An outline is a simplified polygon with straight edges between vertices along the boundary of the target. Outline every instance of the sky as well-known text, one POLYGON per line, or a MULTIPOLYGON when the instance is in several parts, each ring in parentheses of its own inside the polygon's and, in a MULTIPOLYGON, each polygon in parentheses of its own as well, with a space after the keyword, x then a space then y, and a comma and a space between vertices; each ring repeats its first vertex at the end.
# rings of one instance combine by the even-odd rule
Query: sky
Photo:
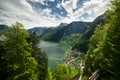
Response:
POLYGON ((0 24, 10 25, 16 23, 14 22, 19 22, 23 24, 26 29, 36 27, 52 27, 57 26, 61 23, 68 23, 68 24, 74 21, 83 21, 90 22, 94 20, 97 17, 105 13, 105 12, 108 8, 108 6, 109 0, 0 0, 0 24))

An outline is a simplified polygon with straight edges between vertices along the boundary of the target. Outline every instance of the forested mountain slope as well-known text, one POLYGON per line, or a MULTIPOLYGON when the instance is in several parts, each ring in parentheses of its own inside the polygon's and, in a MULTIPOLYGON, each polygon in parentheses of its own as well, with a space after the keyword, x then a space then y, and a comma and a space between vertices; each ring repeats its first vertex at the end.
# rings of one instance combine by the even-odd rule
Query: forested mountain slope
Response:
POLYGON ((89 26, 89 28, 87 28, 87 29, 80 37, 79 35, 79 39, 78 37, 74 42, 76 43, 73 43, 73 45, 72 49, 75 49, 82 52, 86 52, 88 48, 89 41, 94 32, 97 25, 100 24, 104 24, 105 22, 105 21, 104 17, 105 19, 104 15, 102 15, 100 16, 93 21, 89 26))
POLYGON ((57 27, 53 29, 55 30, 52 29, 51 32, 49 29, 49 33, 47 29, 42 35, 41 38, 44 40, 49 41, 58 42, 65 36, 72 35, 70 34, 77 33, 82 34, 87 28, 89 26, 90 22, 83 22, 77 21, 79 22, 73 22, 67 25, 68 24, 62 23, 57 27))

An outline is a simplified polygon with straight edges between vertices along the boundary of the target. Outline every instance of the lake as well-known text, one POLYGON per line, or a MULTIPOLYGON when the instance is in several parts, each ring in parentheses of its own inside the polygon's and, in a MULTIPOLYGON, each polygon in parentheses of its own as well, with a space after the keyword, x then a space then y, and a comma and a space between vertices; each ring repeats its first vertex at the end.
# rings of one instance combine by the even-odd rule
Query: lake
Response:
POLYGON ((58 63, 59 64, 63 63, 63 58, 64 58, 66 54, 65 53, 68 48, 69 50, 69 46, 64 44, 51 42, 41 41, 40 46, 41 47, 43 51, 45 51, 48 57, 48 66, 50 67, 52 71, 54 71, 58 63))

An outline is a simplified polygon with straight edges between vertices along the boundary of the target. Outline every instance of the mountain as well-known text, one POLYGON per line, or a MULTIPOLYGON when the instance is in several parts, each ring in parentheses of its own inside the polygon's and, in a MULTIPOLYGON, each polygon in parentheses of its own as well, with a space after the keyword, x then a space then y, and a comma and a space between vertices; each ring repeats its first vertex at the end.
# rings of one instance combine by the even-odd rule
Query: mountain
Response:
POLYGON ((8 26, 4 25, 0 25, 0 35, 2 35, 8 28, 8 26))
MULTIPOLYGON (((63 40, 67 40, 68 42, 68 39, 66 38, 72 39, 70 40, 74 40, 69 37, 75 38, 76 41, 77 36, 78 38, 80 37, 78 36, 80 36, 82 40, 83 39, 85 39, 81 41, 88 40, 86 41, 85 42, 86 46, 87 45, 89 41, 89 39, 93 33, 95 29, 96 26, 100 23, 104 22, 103 15, 98 17, 92 22, 88 22, 76 21, 69 24, 62 23, 57 27, 51 30, 48 30, 44 32, 41 36, 41 39, 48 41, 58 42, 62 40, 63 42, 63 40), (76 36, 77 35, 71 35, 73 34, 80 34, 82 35, 76 36)), ((76 45, 74 45, 73 49, 76 48, 76 45)), ((78 43, 75 41, 72 41, 77 43, 73 43, 76 44, 78 43)))
POLYGON ((0 41, 3 41, 5 38, 4 34, 8 29, 9 27, 5 25, 2 25, 1 23, 0 28, 0 41))
POLYGON ((63 27, 69 25, 66 23, 62 23, 57 27, 63 27))
POLYGON ((0 30, 7 30, 8 28, 8 26, 4 25, 1 24, 0 26, 0 30))
POLYGON ((36 33, 37 36, 39 36, 48 28, 44 27, 35 27, 27 30, 29 34, 36 33))
POLYGON ((46 30, 41 36, 42 39, 47 41, 60 42, 60 41, 68 44, 72 46, 72 50, 77 50, 85 53, 88 49, 89 41, 91 37, 94 33, 95 29, 97 26, 97 25, 101 23, 102 24, 106 23, 105 22, 105 17, 106 16, 102 15, 98 17, 92 22, 83 22, 79 21, 70 23, 71 24, 66 24, 64 27, 63 24, 61 24, 57 27, 52 29, 46 30))
POLYGON ((35 32, 42 40, 54 42, 62 42, 67 43, 72 46, 72 50, 76 50, 75 49, 77 50, 85 53, 87 51, 90 38, 94 33, 96 26, 101 23, 104 24, 105 22, 104 15, 102 15, 98 17, 92 22, 88 22, 76 21, 69 24, 63 23, 62 22, 59 26, 55 27, 43 28, 44 27, 40 28, 42 27, 38 28, 34 28, 27 31, 30 33, 31 33, 35 32))
POLYGON ((106 16, 102 15, 98 17, 90 24, 90 25, 88 29, 78 38, 74 41, 75 43, 74 42, 72 47, 73 51, 75 48, 77 50, 85 53, 88 49, 88 47, 89 41, 91 37, 94 33, 95 29, 96 28, 98 24, 105 24, 105 17, 106 16))
POLYGON ((89 27, 90 23, 91 22, 87 22, 75 21, 77 22, 73 22, 69 24, 62 23, 57 27, 51 30, 50 29, 45 31, 41 36, 42 39, 47 41, 58 42, 65 36, 72 35, 70 34, 77 33, 81 34, 85 31, 87 31, 85 30, 89 27))

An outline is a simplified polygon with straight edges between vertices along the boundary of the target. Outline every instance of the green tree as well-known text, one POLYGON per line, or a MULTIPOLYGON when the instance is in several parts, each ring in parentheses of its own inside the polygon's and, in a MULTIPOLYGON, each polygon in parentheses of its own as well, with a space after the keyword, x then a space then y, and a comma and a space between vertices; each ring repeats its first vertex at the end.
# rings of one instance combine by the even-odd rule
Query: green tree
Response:
POLYGON ((53 74, 54 79, 57 80, 70 80, 75 76, 78 74, 80 74, 79 71, 81 69, 76 68, 74 69, 70 68, 65 64, 61 64, 57 65, 57 66, 54 73, 53 74))
POLYGON ((3 47, 3 43, 4 42, 0 41, 0 80, 6 80, 7 78, 7 71, 6 67, 7 65, 7 61, 3 56, 4 53, 5 55, 4 45, 3 47))
POLYGON ((49 67, 48 68, 48 74, 46 79, 44 80, 53 80, 53 76, 51 71, 49 67))
POLYGON ((106 27, 102 24, 99 24, 96 28, 94 34, 94 36, 93 34, 90 40, 89 48, 86 55, 86 59, 85 64, 86 64, 84 70, 84 75, 89 75, 90 76, 93 72, 99 68, 99 65, 98 65, 100 62, 102 58, 103 57, 101 53, 99 53, 98 48, 98 44, 99 44, 101 40, 103 40, 104 31, 104 27, 106 27))
POLYGON ((102 80, 120 80, 120 76, 119 78, 120 72, 119 73, 120 69, 120 41, 120 16, 119 12, 120 14, 120 0, 114 0, 113 2, 112 0, 111 10, 107 12, 107 15, 110 17, 106 19, 110 19, 106 21, 108 21, 108 22, 104 27, 103 34, 99 33, 100 30, 97 31, 91 39, 91 41, 87 56, 86 66, 88 65, 94 69, 92 70, 99 69, 101 72, 101 76, 100 76, 102 80), (102 34, 100 35, 97 35, 97 33, 102 34), (101 35, 104 37, 101 38, 101 35))
POLYGON ((47 79, 45 78, 49 76, 47 76, 48 70, 47 71, 48 66, 48 60, 47 56, 45 52, 41 51, 41 48, 38 48, 38 43, 40 43, 40 41, 38 37, 37 37, 35 33, 31 34, 30 36, 27 40, 32 47, 33 51, 32 52, 32 56, 35 58, 38 63, 36 72, 37 72, 39 80, 44 80, 47 79))
POLYGON ((6 52, 3 56, 8 62, 8 63, 7 67, 6 65, 8 74, 7 80, 38 80, 37 75, 35 71, 36 71, 36 68, 38 64, 34 57, 32 57, 31 53, 33 49, 32 48, 30 44, 28 44, 27 40, 26 40, 29 36, 25 29, 24 30, 23 25, 17 22, 16 23, 16 24, 11 26, 10 28, 5 35, 7 38, 4 43, 4 48, 6 52))
POLYGON ((119 68, 120 64, 120 13, 119 15, 120 11, 120 5, 119 7, 120 3, 120 0, 116 0, 112 2, 112 8, 110 14, 112 14, 111 18, 110 19, 108 27, 107 26, 106 31, 104 39, 102 42, 100 47, 99 48, 101 52, 101 54, 102 52, 104 57, 101 67, 102 71, 105 73, 105 77, 104 75, 103 79, 116 80, 120 80, 120 76, 119 78, 120 72, 119 73, 120 69, 120 66, 119 68))
POLYGON ((66 80, 64 79, 68 80, 68 79, 64 77, 69 73, 69 71, 68 67, 64 64, 60 64, 58 65, 57 66, 54 74, 54 78, 57 80, 66 80))

